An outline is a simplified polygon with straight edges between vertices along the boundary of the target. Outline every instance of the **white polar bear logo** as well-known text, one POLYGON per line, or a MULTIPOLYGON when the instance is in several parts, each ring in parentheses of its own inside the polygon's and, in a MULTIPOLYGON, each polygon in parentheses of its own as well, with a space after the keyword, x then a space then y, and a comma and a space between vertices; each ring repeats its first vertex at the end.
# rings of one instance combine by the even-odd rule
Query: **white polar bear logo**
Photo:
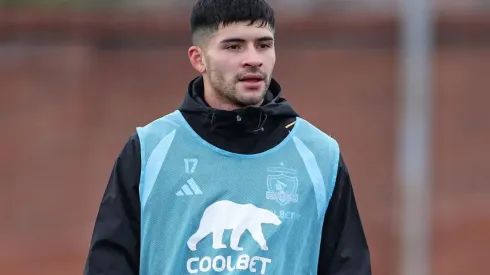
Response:
POLYGON ((242 234, 247 230, 250 232, 253 238, 260 246, 262 250, 268 250, 267 244, 262 231, 262 223, 278 225, 282 224, 277 215, 271 211, 257 207, 252 204, 238 204, 231 201, 223 200, 214 203, 207 207, 202 216, 197 232, 190 237, 187 243, 190 250, 195 251, 199 242, 212 232, 213 236, 213 241, 212 248, 217 249, 226 248, 222 241, 224 230, 229 229, 233 230, 231 234, 230 244, 230 248, 237 251, 243 250, 243 248, 238 246, 242 234))

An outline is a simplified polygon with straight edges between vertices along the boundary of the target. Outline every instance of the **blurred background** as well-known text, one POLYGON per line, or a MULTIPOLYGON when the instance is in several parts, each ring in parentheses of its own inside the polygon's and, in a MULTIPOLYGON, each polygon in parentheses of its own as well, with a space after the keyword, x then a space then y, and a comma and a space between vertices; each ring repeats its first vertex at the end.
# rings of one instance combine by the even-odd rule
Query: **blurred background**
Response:
MULTIPOLYGON (((275 76, 283 87, 285 95, 301 115, 338 140, 349 168, 372 256, 373 275, 440 275, 489 274, 487 265, 490 243, 490 180, 488 162, 490 144, 490 0, 276 0, 270 2, 277 11, 277 61, 275 76)), ((188 21, 190 8, 195 1, 169 0, 0 0, 0 212, 0 273, 12 275, 42 274, 51 275, 81 274, 87 253, 96 213, 113 164, 120 150, 135 128, 176 109, 183 98, 188 82, 195 76, 186 54, 190 41, 188 21)))

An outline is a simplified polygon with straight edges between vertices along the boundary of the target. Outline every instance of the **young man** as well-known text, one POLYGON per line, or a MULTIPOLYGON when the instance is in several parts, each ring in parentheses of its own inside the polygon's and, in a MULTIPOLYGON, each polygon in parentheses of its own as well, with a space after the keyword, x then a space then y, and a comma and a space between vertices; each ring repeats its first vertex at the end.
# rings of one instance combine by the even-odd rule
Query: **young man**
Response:
POLYGON ((334 275, 366 275, 371 273, 369 253, 348 173, 336 141, 300 117, 280 95, 281 87, 271 76, 275 62, 274 37, 274 13, 265 0, 201 0, 192 8, 191 23, 193 45, 188 52, 190 63, 201 75, 190 82, 187 95, 179 109, 137 130, 125 146, 115 164, 97 217, 85 270, 86 275, 117 275, 248 274, 299 275, 325 274, 334 275))

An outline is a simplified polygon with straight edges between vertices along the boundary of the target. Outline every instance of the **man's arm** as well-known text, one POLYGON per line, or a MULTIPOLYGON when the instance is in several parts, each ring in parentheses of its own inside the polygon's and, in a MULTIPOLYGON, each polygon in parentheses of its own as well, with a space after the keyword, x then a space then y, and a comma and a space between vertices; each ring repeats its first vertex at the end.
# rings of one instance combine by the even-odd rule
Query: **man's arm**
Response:
POLYGON ((139 274, 140 237, 140 208, 139 193, 140 169, 141 165, 139 140, 137 134, 133 134, 118 157, 115 163, 102 199, 96 219, 89 252, 85 267, 84 275, 135 275, 139 274))
POLYGON ((370 255, 361 220, 358 211, 347 167, 340 155, 339 165, 335 188, 325 217, 322 235, 318 272, 319 275, 371 275, 370 255))

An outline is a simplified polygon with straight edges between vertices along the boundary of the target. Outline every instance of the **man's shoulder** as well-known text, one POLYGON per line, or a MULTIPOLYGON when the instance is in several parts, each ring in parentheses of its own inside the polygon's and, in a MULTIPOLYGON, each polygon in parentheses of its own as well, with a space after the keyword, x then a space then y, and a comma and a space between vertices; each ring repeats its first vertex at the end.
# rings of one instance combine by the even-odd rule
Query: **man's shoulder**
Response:
POLYGON ((336 139, 328 132, 321 129, 309 121, 303 118, 298 117, 296 121, 301 123, 301 127, 298 130, 301 132, 297 134, 303 139, 310 140, 312 141, 310 142, 314 142, 327 143, 338 147, 338 143, 336 139))
POLYGON ((182 126, 182 122, 181 115, 177 110, 173 112, 165 115, 150 122, 143 126, 136 127, 136 134, 140 143, 142 147, 146 147, 152 144, 154 145, 158 143, 166 137, 171 136, 175 134, 176 130, 182 126))
POLYGON ((331 176, 334 181, 337 174, 340 155, 340 147, 336 139, 310 122, 303 119, 299 118, 297 122, 297 132, 294 139, 296 147, 303 159, 309 161, 315 166, 315 163, 324 169, 333 169, 331 170, 326 170, 331 176))
POLYGON ((137 129, 147 129, 170 124, 175 126, 178 127, 180 126, 179 120, 179 116, 181 116, 180 112, 178 111, 173 111, 155 119, 141 126, 137 127, 137 129))

